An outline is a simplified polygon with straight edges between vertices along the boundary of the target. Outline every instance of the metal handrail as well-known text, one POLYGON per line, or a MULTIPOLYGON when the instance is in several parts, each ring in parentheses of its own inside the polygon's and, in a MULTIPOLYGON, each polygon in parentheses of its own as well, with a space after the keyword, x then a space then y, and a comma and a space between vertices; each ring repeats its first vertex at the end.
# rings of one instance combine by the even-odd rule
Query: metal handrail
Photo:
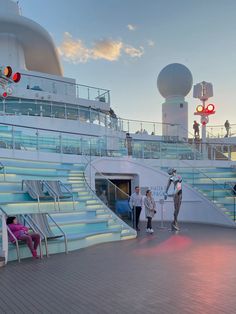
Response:
MULTIPOLYGON (((33 230, 36 234, 38 229, 39 231, 39 226, 38 228, 37 224, 33 224, 29 222, 26 216, 29 216, 26 214, 21 214, 21 215, 23 218, 28 224, 32 230, 33 230)), ((41 240, 41 236, 40 238, 39 246, 40 248, 40 258, 43 258, 43 254, 41 240)))
MULTIPOLYGON (((224 145, 224 143, 216 143, 210 142, 209 143, 208 138, 206 138, 206 142, 205 144, 208 145, 216 144, 220 145, 224 145)), ((196 149, 197 148, 192 148, 192 145, 188 143, 184 143, 187 145, 193 150, 200 154, 203 154, 196 149)), ((182 129, 186 131, 187 131, 188 135, 191 135, 194 139, 194 134, 182 126, 181 127, 182 129)), ((214 147, 215 152, 217 152, 221 154, 223 154, 222 152, 214 147)), ((231 161, 231 158, 228 158, 229 161, 231 161)), ((200 144, 204 144, 204 143, 201 142, 200 144)))
POLYGON ((3 170, 4 180, 5 182, 6 180, 6 170, 4 165, 0 160, 0 170, 3 170))
POLYGON ((62 233, 64 238, 65 246, 65 253, 68 254, 68 242, 66 233, 63 231, 61 227, 60 227, 49 213, 46 213, 48 216, 54 223, 57 227, 62 233))
POLYGON ((54 195, 50 195, 53 197, 54 201, 54 207, 56 211, 56 203, 57 201, 59 212, 60 210, 60 203, 59 205, 60 200, 58 195, 56 193, 47 182, 46 180, 41 180, 40 182, 44 185, 42 186, 46 186, 47 189, 51 191, 50 192, 54 195))
POLYGON ((103 203, 104 207, 105 206, 111 211, 111 215, 115 221, 116 220, 118 221, 122 224, 120 225, 126 226, 130 228, 130 226, 118 216, 114 214, 114 212, 108 207, 106 206, 108 205, 105 205, 97 195, 88 182, 86 178, 85 173, 83 173, 84 180, 86 184, 89 189, 93 194, 96 198, 98 200, 103 203))
MULTIPOLYGON (((83 172, 83 174, 84 180, 86 184, 89 189, 97 199, 98 200, 103 203, 103 205, 109 208, 109 210, 111 210, 111 214, 115 220, 117 220, 124 226, 128 226, 130 229, 130 226, 118 216, 113 213, 113 211, 106 205, 105 205, 97 195, 95 191, 93 190, 91 186, 91 181, 90 184, 88 182, 85 175, 85 172, 83 172)), ((110 183, 113 185, 124 194, 129 198, 131 197, 126 193, 120 189, 113 183, 107 178, 98 170, 97 170, 95 166, 94 167, 97 171, 100 174, 110 183)), ((91 165, 91 162, 88 160, 86 155, 83 155, 87 161, 87 165, 86 163, 85 168, 86 168, 91 165)))
MULTIPOLYGON (((113 186, 128 197, 129 199, 130 195, 129 195, 123 191, 118 187, 104 175, 93 165, 92 164, 89 160, 88 160, 86 155, 83 155, 88 162, 86 166, 86 168, 89 163, 99 174, 100 175, 104 178, 113 186)), ((95 192, 93 189, 91 190, 94 192, 95 192)))
POLYGON ((58 181, 60 185, 62 185, 65 190, 68 191, 69 194, 71 195, 73 204, 73 208, 75 211, 75 203, 74 196, 72 192, 73 191, 69 191, 71 190, 63 183, 59 180, 58 181))
MULTIPOLYGON (((14 244, 16 245, 17 257, 19 263, 21 259, 20 258, 19 241, 11 230, 7 224, 7 230, 10 235, 11 235, 14 240, 14 244)), ((26 220, 23 214, 20 214, 23 218, 28 224, 33 231, 36 232, 35 228, 26 220)), ((42 254, 41 237, 40 240, 39 244, 40 250, 40 256, 42 259, 42 254)), ((4 208, 0 207, 0 210, 7 218, 8 214, 2 209, 4 208)))
POLYGON ((93 89, 96 90, 101 90, 108 93, 109 92, 111 91, 108 89, 86 85, 74 83, 75 82, 70 82, 62 80, 54 79, 43 76, 34 75, 30 74, 23 73, 20 75, 27 77, 41 78, 47 80, 60 83, 66 83, 68 85, 78 86, 78 87, 80 86, 93 89))

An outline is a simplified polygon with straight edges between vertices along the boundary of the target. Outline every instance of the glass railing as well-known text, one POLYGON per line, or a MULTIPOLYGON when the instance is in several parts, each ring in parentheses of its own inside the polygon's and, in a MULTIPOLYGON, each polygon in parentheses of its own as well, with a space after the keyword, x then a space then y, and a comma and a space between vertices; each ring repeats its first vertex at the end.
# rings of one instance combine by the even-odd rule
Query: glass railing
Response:
POLYGON ((110 103, 110 91, 106 89, 89 86, 66 81, 62 79, 61 80, 57 79, 53 79, 41 76, 29 74, 22 73, 22 77, 20 83, 20 87, 26 90, 33 91, 37 93, 43 97, 44 94, 49 96, 48 94, 56 95, 60 95, 72 97, 99 101, 105 103, 110 103))
POLYGON ((207 126, 207 137, 210 138, 222 138, 226 137, 236 136, 236 124, 231 124, 229 129, 228 136, 227 136, 227 132, 225 127, 224 126, 224 125, 212 125, 207 126))
POLYGON ((84 123, 89 123, 99 125, 111 129, 128 133, 138 134, 142 137, 144 135, 162 135, 163 124, 166 130, 172 132, 170 133, 176 136, 166 137, 162 140, 174 141, 178 140, 179 129, 180 129, 178 125, 169 124, 165 124, 154 122, 131 120, 118 118, 107 113, 87 107, 77 105, 61 103, 53 101, 22 99, 13 99, 9 98, 0 100, 0 113, 3 115, 18 115, 37 116, 73 120, 77 120, 84 123))
POLYGON ((184 181, 192 186, 206 197, 222 210, 226 214, 234 221, 236 221, 236 217, 235 194, 232 187, 232 180, 233 174, 229 175, 230 169, 225 170, 215 168, 212 173, 212 177, 207 174, 210 170, 206 168, 205 172, 201 171, 195 167, 191 167, 187 167, 178 169, 178 173, 182 176, 184 181))
POLYGON ((220 144, 206 143, 207 153, 205 154, 202 149, 201 144, 181 142, 170 142, 157 139, 149 140, 152 138, 144 139, 139 139, 131 137, 127 138, 124 133, 113 135, 96 136, 72 132, 64 132, 47 129, 30 127, 23 127, 19 125, 14 125, 6 123, 0 123, 0 148, 30 151, 36 151, 65 154, 100 156, 117 157, 130 155, 134 158, 145 159, 164 159, 187 160, 199 160, 203 159, 220 160, 230 160, 236 150, 236 145, 220 144))
POLYGON ((124 139, 120 138, 116 138, 116 142, 117 146, 116 149, 108 149, 107 144, 108 136, 91 136, 83 134, 70 132, 63 132, 40 128, 26 127, 15 125, 0 123, 0 148, 29 151, 36 151, 53 153, 70 154, 82 155, 85 154, 95 156, 122 156, 127 155, 127 150, 124 146, 124 139))

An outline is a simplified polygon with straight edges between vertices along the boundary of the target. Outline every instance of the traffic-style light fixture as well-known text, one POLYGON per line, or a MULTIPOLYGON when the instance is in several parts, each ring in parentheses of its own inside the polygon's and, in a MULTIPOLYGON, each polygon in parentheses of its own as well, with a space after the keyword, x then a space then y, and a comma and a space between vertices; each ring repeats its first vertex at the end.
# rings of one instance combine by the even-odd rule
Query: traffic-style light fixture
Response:
POLYGON ((196 107, 196 111, 198 114, 203 113, 204 109, 205 108, 201 105, 199 105, 196 107))
POLYGON ((8 96, 8 94, 5 90, 2 95, 3 98, 7 98, 8 96))
POLYGON ((208 104, 205 110, 206 110, 206 114, 208 115, 216 113, 215 112, 215 106, 212 104, 208 104))
POLYGON ((10 78, 12 74, 12 68, 10 66, 6 66, 3 70, 3 75, 8 78, 10 78))
POLYGON ((202 105, 198 105, 196 108, 196 112, 193 114, 196 115, 207 116, 213 114, 215 114, 215 108, 214 104, 209 104, 205 107, 202 105))
POLYGON ((19 82, 21 78, 21 74, 18 72, 17 72, 13 74, 12 79, 15 83, 18 83, 19 82))
MULTIPOLYGON (((18 83, 21 79, 21 75, 19 72, 15 72, 13 73, 12 67, 8 65, 6 66, 0 66, 0 86, 1 86, 3 90, 2 95, 3 98, 7 98, 8 96, 12 94, 12 88, 9 86, 13 83, 18 83)), ((1 95, 1 91, 0 93, 1 95)))
POLYGON ((0 79, 4 80, 9 84, 14 83, 18 83, 21 79, 21 74, 18 72, 13 73, 12 67, 8 65, 9 66, 1 67, 0 68, 0 79))

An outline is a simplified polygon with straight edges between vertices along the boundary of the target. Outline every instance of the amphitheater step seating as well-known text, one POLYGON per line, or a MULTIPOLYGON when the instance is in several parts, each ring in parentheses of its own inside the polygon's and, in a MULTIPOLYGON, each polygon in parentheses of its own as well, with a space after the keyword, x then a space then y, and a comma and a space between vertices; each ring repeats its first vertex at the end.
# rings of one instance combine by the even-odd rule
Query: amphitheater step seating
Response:
MULTIPOLYGON (((24 160, 3 158, 1 161, 5 167, 5 177, 0 170, 0 206, 9 215, 13 215, 35 213, 48 213, 51 215, 66 234, 68 239, 68 250, 74 250, 98 243, 112 241, 127 239, 136 237, 136 232, 120 219, 100 201, 87 185, 84 176, 84 164, 79 164, 59 163, 28 161, 24 160), (22 191, 22 180, 59 180, 65 184, 73 192, 75 203, 75 210, 73 207, 73 201, 66 199, 60 201, 60 208, 58 208, 58 204, 51 200, 42 201, 38 202, 31 199, 24 189, 22 191)), ((53 254, 66 251, 63 238, 48 240, 49 254, 53 254)), ((9 260, 17 260, 15 245, 10 243, 9 246, 9 260)), ((28 249, 25 245, 21 245, 20 253, 22 258, 29 257, 30 253, 28 249)), ((52 230, 56 233, 56 227, 51 225, 52 230)))
POLYGON ((236 182, 236 169, 232 168, 222 168, 224 167, 215 168, 198 168, 197 169, 191 168, 178 168, 178 173, 182 176, 184 181, 192 186, 206 197, 211 201, 227 215, 235 221, 236 219, 236 213, 235 196, 232 190, 230 183, 236 182))

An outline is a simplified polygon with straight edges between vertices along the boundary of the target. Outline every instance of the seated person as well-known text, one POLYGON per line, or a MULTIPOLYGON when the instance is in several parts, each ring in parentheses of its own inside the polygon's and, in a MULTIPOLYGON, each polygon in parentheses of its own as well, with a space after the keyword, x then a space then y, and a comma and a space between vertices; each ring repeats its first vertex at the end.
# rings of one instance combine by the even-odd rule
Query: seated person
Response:
MULTIPOLYGON (((17 222, 17 218, 15 217, 8 217, 6 222, 9 228, 13 234, 16 238, 18 240, 25 241, 28 246, 32 254, 33 258, 39 258, 37 254, 37 248, 40 242, 40 235, 37 233, 29 233, 29 228, 17 222), (34 241, 34 245, 33 243, 34 241)), ((10 241, 14 243, 15 241, 12 235, 9 232, 10 241)))

